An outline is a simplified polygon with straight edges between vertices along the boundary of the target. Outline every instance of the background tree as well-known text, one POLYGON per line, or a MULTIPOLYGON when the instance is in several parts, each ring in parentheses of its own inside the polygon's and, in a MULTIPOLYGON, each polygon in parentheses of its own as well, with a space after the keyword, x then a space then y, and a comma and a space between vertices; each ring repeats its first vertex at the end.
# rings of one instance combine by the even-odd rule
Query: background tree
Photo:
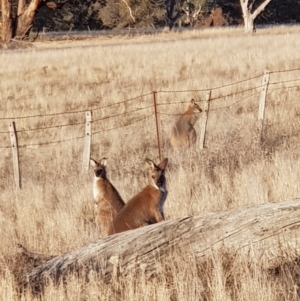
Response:
POLYGON ((165 19, 167 27, 171 30, 174 26, 175 24, 180 18, 182 14, 182 7, 185 1, 183 0, 165 0, 165 19))
POLYGON ((254 25, 254 21, 257 17, 266 7, 272 0, 262 0, 258 1, 254 0, 240 0, 240 2, 242 10, 243 15, 245 32, 248 33, 252 33, 255 29, 254 25))
POLYGON ((99 11, 98 16, 103 23, 104 28, 110 29, 117 28, 115 29, 130 28, 146 28, 160 26, 164 26, 164 0, 107 0, 106 6, 99 11))
POLYGON ((183 3, 182 8, 181 8, 185 15, 181 18, 181 21, 183 25, 194 26, 198 19, 199 15, 202 15, 203 9, 205 5, 206 1, 207 0, 187 0, 183 3))

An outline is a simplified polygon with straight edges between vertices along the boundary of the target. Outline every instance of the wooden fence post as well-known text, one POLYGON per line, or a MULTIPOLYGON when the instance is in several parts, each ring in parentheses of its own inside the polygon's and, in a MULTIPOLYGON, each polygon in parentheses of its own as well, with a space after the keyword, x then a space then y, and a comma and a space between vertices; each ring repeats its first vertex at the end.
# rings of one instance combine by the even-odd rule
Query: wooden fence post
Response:
POLYGON ((205 143, 205 139, 206 129, 208 118, 210 106, 211 91, 207 91, 206 94, 204 109, 203 115, 201 121, 200 138, 200 148, 201 150, 204 149, 205 143))
POLYGON ((88 171, 89 167, 90 158, 91 142, 91 138, 92 134, 91 130, 92 116, 92 111, 87 111, 85 114, 86 118, 85 129, 84 146, 83 157, 83 169, 87 171, 88 171))
POLYGON ((258 119, 258 126, 261 133, 262 133, 263 128, 263 124, 265 109, 265 105, 267 92, 269 81, 270 74, 268 70, 265 70, 262 80, 262 90, 260 94, 259 104, 258 119))
POLYGON ((16 129, 15 122, 11 122, 9 125, 10 138, 11 142, 13 159, 13 166, 15 183, 17 188, 21 188, 21 180, 20 175, 19 160, 18 147, 16 129))
POLYGON ((160 133, 160 124, 158 120, 159 116, 158 118, 157 100, 157 93, 155 90, 153 93, 154 109, 156 125, 157 138, 158 150, 159 155, 159 159, 162 160, 161 146, 160 133))

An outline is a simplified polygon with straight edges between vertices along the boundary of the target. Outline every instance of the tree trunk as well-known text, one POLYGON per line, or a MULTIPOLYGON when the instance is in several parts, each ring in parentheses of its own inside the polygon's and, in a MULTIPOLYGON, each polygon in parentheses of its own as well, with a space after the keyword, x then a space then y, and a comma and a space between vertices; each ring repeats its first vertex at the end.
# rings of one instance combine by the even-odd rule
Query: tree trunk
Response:
POLYGON ((2 41, 4 44, 8 44, 10 41, 12 37, 12 32, 11 13, 11 5, 10 0, 1 0, 2 8, 2 34, 1 32, 2 37, 2 41))
POLYGON ((253 11, 252 10, 255 0, 250 0, 250 2, 249 4, 249 0, 240 0, 240 4, 242 9, 244 21, 244 25, 245 31, 246 33, 250 33, 254 32, 255 28, 254 25, 254 21, 257 17, 265 8, 272 0, 266 0, 263 2, 253 11))
POLYGON ((248 13, 244 14, 244 29, 245 33, 253 33, 254 31, 254 20, 251 14, 249 13, 251 12, 246 12, 248 13))
POLYGON ((19 3, 20 7, 18 7, 18 13, 17 22, 16 32, 15 35, 17 39, 22 39, 28 32, 32 26, 36 13, 37 10, 40 4, 41 0, 32 0, 27 8, 28 9, 25 9, 23 0, 20 0, 19 3))
POLYGON ((152 274, 159 265, 164 262, 171 250, 188 247, 198 258, 211 254, 212 250, 247 251, 250 246, 259 252, 263 251, 264 255, 273 260, 284 251, 300 248, 300 198, 291 201, 279 203, 271 203, 235 209, 223 212, 207 213, 197 216, 168 221, 111 236, 52 259, 34 269, 23 277, 23 284, 28 285, 36 291, 40 291, 48 277, 56 282, 64 278, 68 273, 73 272, 87 273, 91 270, 96 270, 105 281, 110 280, 113 274, 118 273, 121 277, 134 272, 141 272, 148 276, 152 274))

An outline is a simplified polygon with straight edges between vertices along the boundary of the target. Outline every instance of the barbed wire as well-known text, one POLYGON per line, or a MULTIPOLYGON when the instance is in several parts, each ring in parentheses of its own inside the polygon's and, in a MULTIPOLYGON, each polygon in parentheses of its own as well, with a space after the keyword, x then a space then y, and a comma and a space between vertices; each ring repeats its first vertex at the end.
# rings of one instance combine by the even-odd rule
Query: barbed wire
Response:
MULTIPOLYGON (((216 111, 222 109, 228 108, 233 106, 238 103, 244 100, 260 93, 260 91, 256 91, 258 92, 253 93, 250 95, 248 95, 236 101, 229 105, 217 108, 211 109, 208 111, 216 111)), ((181 113, 167 113, 161 112, 163 113, 158 112, 159 115, 175 115, 173 116, 179 115, 181 115, 185 112, 181 113)))
MULTIPOLYGON (((218 100, 222 98, 226 98, 231 96, 236 95, 247 92, 257 89, 263 88, 266 85, 260 85, 258 86, 257 86, 243 90, 238 91, 233 93, 222 95, 215 97, 211 98, 210 101, 213 101, 218 100)), ((261 92, 259 91, 258 91, 256 92, 261 92)))
POLYGON ((53 113, 45 114, 29 115, 25 116, 11 117, 0 117, 0 120, 13 120, 28 119, 42 117, 50 117, 64 115, 71 114, 84 113, 90 110, 79 110, 77 111, 63 112, 53 113))
POLYGON ((218 108, 210 109, 210 111, 215 111, 228 108, 233 106, 238 103, 242 102, 242 101, 251 97, 260 93, 260 91, 253 93, 250 95, 246 96, 242 98, 227 106, 220 107, 218 108))
POLYGON ((97 119, 93 119, 92 122, 93 123, 95 123, 99 121, 108 119, 118 117, 124 115, 128 115, 128 114, 144 110, 151 108, 153 108, 153 105, 152 105, 150 106, 149 106, 141 108, 136 109, 129 112, 121 113, 114 115, 102 117, 97 119))
POLYGON ((270 85, 274 85, 286 83, 298 81, 300 81, 300 78, 296 79, 288 80, 277 82, 272 82, 268 84, 270 85))
MULTIPOLYGON (((222 95, 215 97, 211 98, 210 101, 219 100, 217 99, 225 98, 236 95, 247 92, 264 87, 264 85, 261 85, 253 87, 243 90, 228 94, 222 95)), ((176 104, 190 103, 190 99, 189 101, 174 102, 168 103, 159 103, 158 106, 168 105, 171 104, 171 105, 176 104)), ((206 100, 196 100, 196 102, 203 102, 206 100)))
MULTIPOLYGON (((175 102, 161 103, 157 103, 157 106, 171 105, 180 104, 186 104, 191 102, 191 100, 186 101, 175 102)), ((206 100, 194 100, 197 102, 203 102, 206 100)))
POLYGON ((224 85, 211 88, 203 89, 198 89, 180 90, 162 90, 156 92, 160 93, 173 93, 190 92, 200 92, 211 91, 218 90, 223 88, 228 87, 242 83, 253 80, 254 79, 259 78, 264 74, 259 74, 261 75, 254 76, 250 78, 239 81, 232 83, 226 84, 224 85))
POLYGON ((136 120, 128 124, 124 125, 117 126, 109 129, 106 129, 93 132, 92 135, 98 134, 102 132, 110 131, 116 129, 126 127, 133 124, 140 122, 149 118, 155 114, 153 113, 149 115, 147 115, 147 116, 136 120))
POLYGON ((23 132, 36 131, 48 129, 57 128, 65 127, 70 126, 81 125, 86 123, 84 122, 77 122, 79 123, 74 123, 64 124, 49 126, 38 128, 33 128, 27 129, 17 130, 18 133, 23 132))
POLYGON ((41 117, 50 117, 62 115, 73 114, 84 113, 88 111, 95 111, 110 107, 124 103, 141 98, 152 94, 152 92, 149 92, 149 93, 141 95, 116 103, 111 104, 104 106, 94 108, 90 109, 80 110, 65 112, 61 112, 45 114, 40 114, 24 116, 12 117, 0 117, 0 120, 14 120, 25 119, 41 117))
POLYGON ((270 74, 279 73, 292 72, 296 71, 300 71, 300 68, 296 68, 292 69, 280 70, 271 71, 269 72, 270 74))
POLYGON ((149 93, 144 94, 128 99, 127 99, 123 101, 118 102, 107 105, 106 106, 98 107, 92 109, 90 110, 95 111, 107 108, 118 105, 134 100, 144 97, 148 96, 153 94, 153 92, 149 92, 149 93))
MULTIPOLYGON (((35 131, 48 129, 65 127, 70 126, 78 125, 82 125, 86 123, 87 122, 80 122, 76 123, 70 123, 57 125, 41 127, 39 128, 33 128, 27 129, 17 130, 18 133, 22 132, 35 131)), ((92 123, 98 121, 107 119, 117 117, 124 115, 127 115, 134 112, 141 111, 145 109, 148 109, 153 107, 153 105, 142 108, 139 108, 135 110, 133 110, 129 112, 122 113, 114 115, 102 117, 91 121, 92 123)), ((9 134, 9 131, 2 131, 4 132, 0 132, 0 134, 9 134)))
POLYGON ((65 139, 63 139, 55 141, 41 143, 27 144, 22 145, 18 145, 18 148, 26 148, 34 146, 42 146, 54 144, 65 142, 69 141, 82 139, 86 137, 84 136, 79 136, 81 137, 76 137, 65 139))
POLYGON ((284 87, 270 88, 269 87, 268 91, 281 90, 288 89, 292 89, 296 88, 300 89, 300 86, 298 85, 294 86, 290 86, 284 87))

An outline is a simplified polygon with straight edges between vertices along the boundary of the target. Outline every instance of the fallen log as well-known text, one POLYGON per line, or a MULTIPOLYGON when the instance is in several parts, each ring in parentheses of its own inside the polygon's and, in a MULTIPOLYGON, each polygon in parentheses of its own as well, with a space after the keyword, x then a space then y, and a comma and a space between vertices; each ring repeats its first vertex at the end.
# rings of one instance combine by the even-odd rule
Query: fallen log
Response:
POLYGON ((45 279, 50 279, 55 282, 62 280, 67 275, 72 272, 79 272, 87 275, 91 270, 95 270, 103 280, 108 281, 115 275, 125 276, 135 271, 141 271, 147 275, 151 275, 157 267, 157 262, 163 262, 169 252, 175 248, 183 248, 187 245, 198 258, 211 254, 212 250, 219 250, 224 248, 235 251, 254 247, 262 251, 272 259, 281 254, 283 248, 300 248, 300 198, 289 201, 278 203, 270 203, 238 208, 226 211, 206 213, 196 216, 172 220, 110 236, 89 244, 78 249, 54 258, 35 268, 24 276, 24 283, 35 291, 40 291, 45 279))

